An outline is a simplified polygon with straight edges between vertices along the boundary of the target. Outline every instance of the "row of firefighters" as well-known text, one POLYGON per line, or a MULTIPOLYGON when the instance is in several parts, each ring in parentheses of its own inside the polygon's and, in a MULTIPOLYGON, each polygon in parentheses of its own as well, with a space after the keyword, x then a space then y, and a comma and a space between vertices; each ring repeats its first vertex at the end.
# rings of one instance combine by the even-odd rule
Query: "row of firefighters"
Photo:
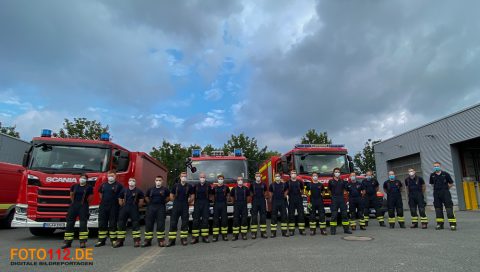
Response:
MULTIPOLYGON (((282 181, 280 174, 275 174, 275 182, 268 186, 261 181, 260 173, 256 173, 254 182, 248 187, 243 184, 243 177, 238 177, 236 186, 231 189, 224 184, 224 177, 219 174, 216 186, 209 185, 204 174, 200 173, 200 182, 193 185, 186 183, 186 173, 181 173, 180 181, 169 190, 160 176, 155 179, 155 185, 144 193, 136 187, 134 178, 129 180, 127 188, 116 181, 115 171, 108 172, 108 180, 99 187, 100 196, 98 241, 96 247, 104 246, 108 236, 114 248, 123 246, 127 234, 126 229, 128 220, 132 221, 132 234, 135 247, 150 247, 154 236, 154 227, 156 223, 156 236, 160 247, 175 245, 178 234, 183 245, 187 245, 190 202, 194 202, 192 235, 191 244, 198 243, 200 239, 206 243, 210 242, 209 235, 210 200, 213 200, 213 242, 218 241, 220 236, 223 240, 228 241, 228 223, 227 206, 229 202, 233 202, 233 240, 247 239, 247 233, 251 232, 251 238, 256 239, 259 230, 262 238, 267 238, 266 205, 266 198, 271 198, 272 203, 271 212, 270 237, 275 238, 279 229, 284 237, 294 236, 297 225, 300 235, 306 235, 303 196, 305 191, 310 198, 309 209, 309 223, 310 235, 315 235, 318 226, 322 235, 327 235, 327 226, 324 204, 322 196, 326 188, 331 192, 331 206, 330 235, 336 235, 337 222, 341 222, 345 234, 352 234, 351 230, 356 230, 357 219, 361 230, 365 230, 368 225, 370 209, 374 207, 380 226, 385 226, 384 219, 377 196, 379 183, 368 171, 365 180, 357 182, 355 173, 351 174, 349 180, 340 179, 340 168, 333 171, 332 177, 327 184, 319 182, 317 173, 312 173, 312 181, 304 184, 298 180, 296 170, 291 170, 289 181, 282 181), (141 234, 139 226, 140 214, 138 209, 148 203, 145 221, 144 242, 141 246, 141 234), (166 202, 173 201, 168 240, 165 232, 166 202), (249 224, 247 204, 251 198, 251 224, 249 224), (348 209, 343 195, 348 192, 348 209), (176 228, 181 218, 180 233, 176 228), (294 215, 298 216, 296 225, 294 215)), ((79 235, 80 247, 85 247, 88 236, 87 222, 89 214, 89 204, 94 190, 86 184, 87 177, 83 174, 79 182, 71 187, 71 204, 69 208, 63 248, 70 247, 74 238, 75 219, 79 216, 80 226, 79 235)), ((434 163, 434 171, 430 177, 430 182, 433 186, 434 205, 436 213, 436 229, 444 229, 443 206, 446 211, 451 230, 456 230, 456 223, 450 191, 453 181, 450 175, 441 169, 439 163, 434 163)), ((404 183, 407 188, 409 208, 411 212, 412 228, 427 228, 428 220, 425 211, 425 181, 415 173, 415 169, 409 169, 409 176, 404 183)), ((388 221, 390 228, 394 228, 397 221, 401 228, 406 228, 401 194, 403 186, 402 182, 396 179, 394 171, 390 171, 388 180, 384 182, 383 188, 387 195, 388 221)))

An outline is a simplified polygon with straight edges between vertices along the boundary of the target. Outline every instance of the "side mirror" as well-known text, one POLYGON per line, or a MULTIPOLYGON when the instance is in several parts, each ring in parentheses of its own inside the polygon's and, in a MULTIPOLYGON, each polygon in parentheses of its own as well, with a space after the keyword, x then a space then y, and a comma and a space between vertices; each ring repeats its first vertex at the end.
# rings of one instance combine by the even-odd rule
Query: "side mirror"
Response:
POLYGON ((349 163, 350 173, 354 172, 354 163, 351 161, 349 161, 349 163))
POLYGON ((129 162, 129 154, 127 151, 119 150, 115 152, 115 153, 117 165, 117 171, 120 172, 124 172, 128 170, 129 162))
POLYGON ((285 157, 283 157, 281 158, 282 172, 284 173, 288 173, 289 171, 288 167, 288 163, 285 157))
POLYGON ((197 169, 196 167, 191 167, 191 172, 194 173, 198 170, 197 169))
POLYGON ((29 154, 29 153, 30 152, 26 151, 23 156, 22 165, 23 167, 27 167, 28 166, 29 156, 30 158, 29 154))
POLYGON ((349 162, 352 162, 353 160, 351 156, 349 155, 347 155, 347 158, 349 162))

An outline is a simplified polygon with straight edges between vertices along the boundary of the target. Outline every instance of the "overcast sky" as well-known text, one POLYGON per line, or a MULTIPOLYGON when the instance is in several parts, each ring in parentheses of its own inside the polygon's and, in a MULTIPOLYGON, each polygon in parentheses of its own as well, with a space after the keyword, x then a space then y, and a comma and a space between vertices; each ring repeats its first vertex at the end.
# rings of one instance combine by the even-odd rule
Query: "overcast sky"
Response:
POLYGON ((243 132, 258 139, 260 144, 282 152, 292 147, 309 128, 328 132, 335 143, 345 143, 352 152, 360 150, 367 139, 385 139, 480 102, 480 1, 315 1, 309 0, 235 1, 213 0, 165 1, 90 0, 76 1, 44 1, 2 0, 0 4, 0 120, 4 126, 15 125, 24 140, 39 135, 42 128, 60 129, 64 118, 85 117, 110 125, 114 141, 131 149, 149 151, 164 139, 185 144, 222 145, 231 134, 243 132))

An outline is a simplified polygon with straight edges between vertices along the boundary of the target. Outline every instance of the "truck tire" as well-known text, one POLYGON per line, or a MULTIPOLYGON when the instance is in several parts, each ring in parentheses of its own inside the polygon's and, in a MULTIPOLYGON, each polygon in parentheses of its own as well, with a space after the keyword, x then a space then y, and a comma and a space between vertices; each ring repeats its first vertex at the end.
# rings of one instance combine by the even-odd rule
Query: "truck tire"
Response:
POLYGON ((52 235, 55 231, 57 229, 53 228, 29 228, 30 231, 32 235, 37 236, 47 236, 52 235))
POLYGON ((7 217, 0 222, 1 228, 10 229, 11 227, 11 223, 13 219, 15 210, 13 208, 9 213, 7 217))

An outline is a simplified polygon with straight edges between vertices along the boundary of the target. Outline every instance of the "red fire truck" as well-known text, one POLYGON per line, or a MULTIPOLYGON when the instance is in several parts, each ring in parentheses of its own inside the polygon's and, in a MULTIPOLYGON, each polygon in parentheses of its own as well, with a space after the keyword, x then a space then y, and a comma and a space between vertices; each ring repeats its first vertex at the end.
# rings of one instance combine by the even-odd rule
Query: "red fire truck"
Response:
POLYGON ((21 177, 25 168, 19 165, 6 163, 0 163, 0 226, 9 228, 14 215, 15 209, 15 205, 20 186, 21 177))
MULTIPOLYGON (((296 170, 298 174, 298 179, 305 184, 307 182, 311 182, 311 174, 316 171, 319 175, 319 181, 326 185, 332 176, 333 169, 337 167, 341 169, 341 178, 344 179, 348 178, 354 167, 352 159, 348 154, 347 150, 344 145, 332 144, 296 144, 293 149, 280 156, 275 156, 270 158, 261 166, 259 171, 262 176, 262 180, 268 184, 272 183, 276 173, 282 174, 282 179, 285 181, 289 180, 289 174, 290 170, 296 170)), ((331 193, 327 191, 324 195, 325 212, 330 215, 331 193)), ((308 206, 309 198, 304 194, 304 204, 305 214, 309 213, 308 206)))
POLYGON ((167 169, 159 162, 145 153, 141 152, 132 152, 110 141, 109 133, 103 133, 99 140, 90 140, 71 138, 54 138, 50 130, 44 129, 40 137, 33 138, 32 147, 25 153, 23 165, 26 169, 21 178, 20 187, 12 227, 28 227, 33 235, 45 235, 52 234, 56 229, 66 227, 65 218, 70 203, 69 190, 72 184, 76 183, 81 173, 86 173, 89 178, 87 182, 94 187, 94 193, 93 201, 90 206, 90 216, 87 227, 98 228, 98 220, 99 196, 97 192, 100 185, 107 180, 107 171, 114 168, 117 172, 117 180, 125 186, 128 186, 128 179, 132 177, 137 180, 137 187, 145 191, 149 187, 153 186, 153 182, 156 176, 162 176, 166 181, 167 169))
MULTIPOLYGON (((226 156, 223 151, 212 151, 210 155, 202 154, 200 149, 196 149, 192 151, 192 156, 186 160, 187 172, 187 179, 190 184, 194 185, 199 182, 199 174, 203 172, 206 174, 206 180, 213 186, 217 186, 217 176, 221 174, 224 175, 224 184, 231 188, 235 186, 237 178, 240 176, 244 178, 244 185, 248 187, 249 186, 248 173, 248 167, 247 158, 242 153, 242 149, 234 149, 234 152, 226 156)), ((230 217, 233 215, 233 206, 228 204, 227 211, 230 217)), ((190 207, 190 216, 193 212, 193 207, 190 207)), ((211 214, 213 214, 213 205, 211 208, 211 214)), ((248 205, 248 211, 251 207, 250 203, 248 205)))

